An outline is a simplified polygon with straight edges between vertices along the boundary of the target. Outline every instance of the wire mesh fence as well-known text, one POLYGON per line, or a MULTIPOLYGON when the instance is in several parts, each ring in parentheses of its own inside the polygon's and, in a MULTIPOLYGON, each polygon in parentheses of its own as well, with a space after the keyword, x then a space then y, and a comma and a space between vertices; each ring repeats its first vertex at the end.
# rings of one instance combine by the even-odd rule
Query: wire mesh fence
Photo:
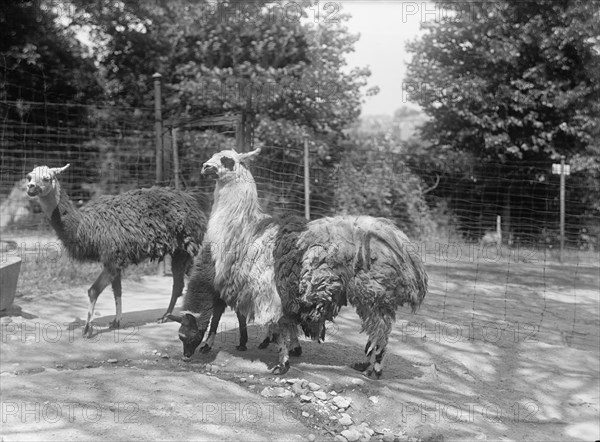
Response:
MULTIPOLYGON (((560 177, 550 174, 551 164, 538 163, 525 166, 488 163, 475 165, 445 164, 437 169, 416 164, 408 153, 373 150, 359 154, 354 160, 323 161, 323 152, 313 145, 310 149, 308 190, 305 185, 304 153, 302 147, 267 143, 255 139, 264 151, 252 166, 264 211, 275 214, 292 213, 304 217, 306 193, 310 194, 310 211, 312 219, 348 211, 390 217, 417 237, 453 238, 466 243, 479 243, 488 236, 492 242, 510 247, 522 246, 556 250, 560 239, 560 177), (501 220, 499 238, 492 235, 496 230, 499 215, 501 220), (415 201, 412 195, 419 195, 422 201, 415 201)), ((99 195, 120 193, 131 189, 150 186, 156 183, 154 109, 121 107, 102 104, 81 104, 44 93, 44 77, 12 84, 4 78, 0 99, 0 186, 2 229, 30 229, 47 228, 39 209, 24 193, 22 180, 35 165, 62 166, 70 162, 72 168, 62 178, 63 185, 73 201, 80 206, 99 195)), ((201 164, 217 151, 240 146, 236 125, 198 124, 198 120, 184 123, 164 122, 162 132, 165 174, 161 185, 175 185, 176 175, 183 188, 200 187, 209 193, 214 183, 200 176, 201 164), (172 130, 177 126, 177 149, 179 164, 175 170, 172 130)), ((597 195, 600 190, 587 171, 575 171, 566 178, 565 247, 578 251, 598 251, 600 233, 598 212, 590 203, 590 195, 597 195)))

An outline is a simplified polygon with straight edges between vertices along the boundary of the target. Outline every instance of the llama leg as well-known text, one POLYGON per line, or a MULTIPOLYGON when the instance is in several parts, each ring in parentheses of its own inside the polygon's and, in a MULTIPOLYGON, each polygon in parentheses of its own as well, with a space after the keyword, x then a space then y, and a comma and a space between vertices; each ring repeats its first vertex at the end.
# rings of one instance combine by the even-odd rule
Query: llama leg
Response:
POLYGON ((112 288, 114 296, 116 308, 116 314, 115 318, 109 325, 110 328, 117 329, 119 328, 122 317, 122 301, 121 275, 121 271, 117 270, 114 278, 112 281, 112 288))
POLYGON ((268 347, 270 343, 279 341, 278 340, 278 335, 276 331, 275 332, 275 327, 276 326, 271 325, 267 326, 267 332, 265 337, 258 347, 260 349, 265 349, 268 347))
POLYGON ((186 252, 182 250, 177 250, 172 254, 171 267, 173 279, 172 293, 169 305, 165 313, 158 321, 159 323, 163 323, 167 321, 167 316, 172 313, 178 298, 182 295, 184 287, 184 276, 191 256, 186 252))
POLYGON ((289 351, 289 355, 291 356, 298 357, 302 355, 302 348, 299 342, 298 335, 298 327, 295 325, 290 328, 290 346, 291 350, 289 351))
POLYGON ((289 360, 289 350, 290 332, 289 325, 282 325, 280 329, 277 340, 279 348, 279 360, 278 364, 274 367, 272 371, 275 374, 279 374, 281 375, 286 374, 290 367, 289 360))
POLYGON ((246 345, 248 340, 247 325, 246 318, 242 315, 240 313, 236 312, 237 317, 239 326, 240 334, 240 344, 235 348, 239 351, 246 351, 247 347, 246 345))
POLYGON ((271 326, 268 326, 267 332, 265 337, 261 343, 258 346, 259 349, 265 349, 268 347, 272 340, 276 340, 276 336, 271 332, 271 326))
POLYGON ((101 273, 93 284, 88 291, 89 305, 88 309, 87 320, 82 333, 83 336, 92 337, 92 329, 91 322, 93 317, 95 306, 97 299, 100 294, 111 282, 112 277, 111 273, 108 269, 104 268, 101 273))
POLYGON ((367 332, 369 338, 364 350, 367 360, 366 362, 359 362, 352 364, 352 368, 362 372, 369 377, 379 379, 382 373, 383 359, 392 327, 393 315, 384 313, 359 305, 357 308, 357 312, 362 321, 362 329, 367 332))
POLYGON ((205 342, 201 343, 199 352, 206 353, 212 349, 218 328, 221 317, 226 308, 226 303, 220 299, 215 299, 213 306, 213 313, 210 324, 209 332, 207 338, 205 342))

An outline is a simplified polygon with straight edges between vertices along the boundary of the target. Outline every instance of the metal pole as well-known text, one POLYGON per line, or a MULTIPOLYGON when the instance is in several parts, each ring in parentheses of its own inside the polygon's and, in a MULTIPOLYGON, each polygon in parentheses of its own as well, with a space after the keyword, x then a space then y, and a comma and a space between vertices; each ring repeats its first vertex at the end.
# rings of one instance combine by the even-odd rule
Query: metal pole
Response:
POLYGON ((180 179, 179 175, 180 169, 178 149, 177 140, 177 135, 178 129, 174 127, 172 130, 172 141, 174 172, 174 181, 176 189, 180 189, 180 179))
POLYGON ((310 174, 309 153, 309 149, 308 142, 309 141, 305 140, 304 145, 304 176, 305 198, 305 218, 310 221, 310 174))
POLYGON ((499 247, 502 243, 502 239, 501 220, 501 216, 499 215, 497 215, 496 222, 496 230, 499 243, 498 245, 499 247))
POLYGON ((155 140, 156 148, 156 184, 159 185, 163 182, 163 156, 162 133, 162 120, 161 97, 161 81, 162 75, 159 73, 155 73, 152 77, 154 80, 154 90, 155 112, 155 130, 156 142, 155 140))
POLYGON ((565 232, 565 156, 563 155, 561 156, 560 177, 560 259, 561 264, 563 261, 564 246, 565 232))

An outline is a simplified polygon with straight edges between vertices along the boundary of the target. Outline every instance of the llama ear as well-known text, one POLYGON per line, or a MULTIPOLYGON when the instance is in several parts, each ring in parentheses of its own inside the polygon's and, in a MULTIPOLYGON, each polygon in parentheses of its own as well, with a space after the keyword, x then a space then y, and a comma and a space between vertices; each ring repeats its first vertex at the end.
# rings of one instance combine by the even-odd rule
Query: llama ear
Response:
POLYGON ((182 321, 181 323, 186 326, 195 330, 199 329, 198 328, 197 324, 196 317, 195 315, 189 312, 188 312, 183 313, 182 321))
POLYGON ((241 162, 242 162, 254 159, 259 153, 260 155, 261 150, 262 149, 258 148, 248 153, 243 153, 239 155, 239 158, 241 162))
POLYGON ((50 170, 54 175, 58 175, 60 174, 70 167, 70 163, 61 168, 51 168, 50 170))
POLYGON ((182 317, 171 314, 168 314, 167 317, 169 319, 176 322, 181 323, 182 321, 182 317))

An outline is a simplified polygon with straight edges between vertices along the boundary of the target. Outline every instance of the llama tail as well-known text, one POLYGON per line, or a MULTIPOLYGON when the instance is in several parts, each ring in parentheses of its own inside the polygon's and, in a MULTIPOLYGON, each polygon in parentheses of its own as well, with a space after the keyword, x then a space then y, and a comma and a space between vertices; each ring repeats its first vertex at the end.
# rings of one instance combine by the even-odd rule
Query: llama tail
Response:
POLYGON ((367 219, 358 218, 355 227, 355 232, 359 237, 355 257, 355 272, 361 269, 368 272, 372 270, 372 251, 378 247, 382 253, 377 255, 390 257, 395 262, 389 263, 397 272, 399 279, 399 283, 396 288, 396 294, 400 299, 400 306, 406 302, 410 304, 413 313, 417 311, 427 293, 428 279, 424 266, 418 254, 418 249, 408 239, 405 234, 390 221, 383 218, 367 219))

